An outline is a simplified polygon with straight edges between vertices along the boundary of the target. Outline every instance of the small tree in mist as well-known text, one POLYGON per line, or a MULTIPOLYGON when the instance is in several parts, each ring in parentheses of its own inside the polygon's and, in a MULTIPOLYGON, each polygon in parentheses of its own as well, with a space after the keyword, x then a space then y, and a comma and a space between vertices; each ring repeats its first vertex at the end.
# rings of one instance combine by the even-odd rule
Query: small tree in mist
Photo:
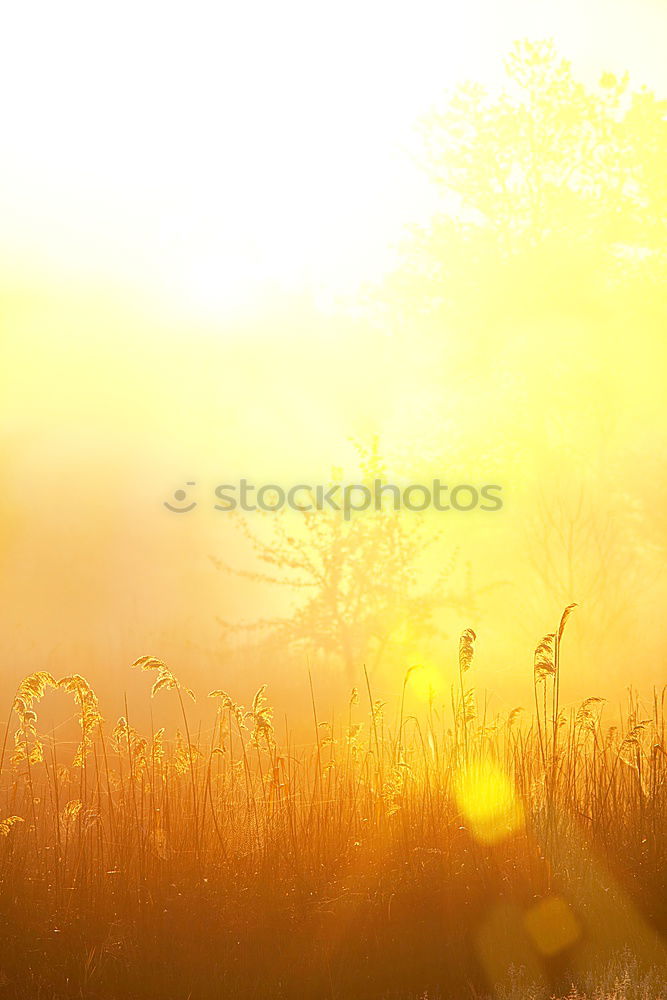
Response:
MULTIPOLYGON (((357 513, 346 521, 342 511, 321 510, 252 515, 261 517, 268 530, 261 534, 247 520, 239 517, 239 524, 250 543, 261 569, 241 571, 213 558, 214 565, 257 583, 292 593, 295 599, 292 612, 240 625, 223 621, 225 631, 266 635, 274 648, 301 649, 305 654, 339 662, 351 684, 364 663, 371 674, 382 662, 405 667, 405 657, 416 656, 441 630, 444 609, 471 613, 473 600, 469 574, 460 570, 457 550, 443 554, 443 535, 429 527, 418 513, 396 510, 389 502, 381 509, 357 513)), ((376 446, 361 453, 361 484, 370 487, 386 473, 376 446)))

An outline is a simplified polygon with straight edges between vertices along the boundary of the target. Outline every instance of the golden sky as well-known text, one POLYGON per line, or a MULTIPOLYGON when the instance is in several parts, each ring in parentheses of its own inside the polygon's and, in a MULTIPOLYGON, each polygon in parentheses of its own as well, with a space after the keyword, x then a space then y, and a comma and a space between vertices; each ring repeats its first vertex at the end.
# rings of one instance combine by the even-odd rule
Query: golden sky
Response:
MULTIPOLYGON (((497 535, 466 521, 451 544, 467 546, 481 582, 495 587, 480 615, 488 636, 486 682, 530 673, 531 643, 551 627, 561 607, 531 605, 536 592, 522 562, 508 569, 505 555, 516 552, 535 483, 556 469, 541 456, 543 426, 527 415, 524 397, 496 378, 496 366, 540 379, 545 343, 559 341, 564 365, 572 364, 571 396, 585 417, 575 444, 556 412, 546 432, 567 476, 584 467, 595 490, 597 449, 603 438, 614 456, 659 454, 665 345, 648 333, 649 358, 627 345, 541 315, 539 330, 489 330, 487 350, 462 381, 446 367, 462 366, 466 346, 443 340, 443 354, 436 363, 415 340, 395 338, 334 311, 335 297, 383 274, 405 223, 430 217, 437 199, 415 161, 415 122, 455 83, 470 77, 495 86, 514 39, 552 36, 577 73, 593 81, 607 68, 666 93, 667 5, 650 0, 483 3, 434 2, 317 4, 293 1, 279 4, 14 4, 5 16, 0 44, 0 302, 2 306, 2 601, 13 626, 2 641, 13 678, 35 659, 54 658, 56 674, 73 657, 118 670, 143 652, 185 657, 196 646, 200 664, 216 663, 217 614, 267 610, 255 594, 220 582, 208 558, 233 543, 210 518, 175 523, 161 508, 162 500, 189 478, 213 486, 229 476, 323 481, 334 465, 354 468, 353 440, 379 433, 401 477, 450 471, 505 482, 515 498, 497 535), (516 438, 535 464, 511 455, 516 438), (607 417, 616 428, 605 440, 607 417)), ((646 626, 660 614, 665 583, 644 574, 633 627, 648 641, 645 680, 659 676, 660 637, 646 626)), ((653 500, 636 475, 612 512, 621 538, 636 502, 653 500)), ((605 659, 601 651, 582 675, 583 696, 605 659)), ((653 541, 645 540, 646 562, 656 563, 653 541)))

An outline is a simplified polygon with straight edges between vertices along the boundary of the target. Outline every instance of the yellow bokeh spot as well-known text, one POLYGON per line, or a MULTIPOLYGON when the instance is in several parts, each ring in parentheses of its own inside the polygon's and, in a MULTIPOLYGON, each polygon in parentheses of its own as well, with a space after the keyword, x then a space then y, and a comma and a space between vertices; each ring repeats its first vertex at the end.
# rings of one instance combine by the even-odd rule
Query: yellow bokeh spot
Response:
POLYGON ((457 804, 475 839, 484 844, 496 844, 522 828, 524 821, 523 807, 508 776, 498 765, 490 761, 485 761, 473 765, 456 781, 455 791, 457 804))
POLYGON ((440 670, 432 664, 426 663, 421 663, 410 672, 409 681, 409 687, 417 697, 425 701, 432 699, 441 695, 444 689, 444 679, 440 670))
POLYGON ((562 898, 554 896, 540 901, 525 913, 524 924, 528 933, 538 951, 545 956, 553 956, 572 946, 580 937, 581 929, 579 923, 568 904, 562 898))

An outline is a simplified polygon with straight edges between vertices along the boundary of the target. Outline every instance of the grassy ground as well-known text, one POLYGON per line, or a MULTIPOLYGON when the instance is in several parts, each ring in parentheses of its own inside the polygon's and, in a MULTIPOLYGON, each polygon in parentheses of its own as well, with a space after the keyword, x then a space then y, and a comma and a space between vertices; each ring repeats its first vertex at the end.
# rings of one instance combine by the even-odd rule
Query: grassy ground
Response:
POLYGON ((141 735, 124 719, 108 727, 87 681, 75 675, 58 682, 43 673, 27 678, 18 693, 0 768, 0 996, 22 1000, 86 997, 187 1000, 229 997, 452 998, 494 996, 508 1000, 557 996, 652 1000, 665 996, 667 909, 667 765, 664 705, 656 695, 646 707, 632 698, 623 719, 607 724, 603 702, 594 699, 564 713, 558 705, 558 642, 552 635, 535 658, 535 713, 480 719, 469 683, 473 638, 463 636, 458 683, 448 708, 427 702, 420 718, 406 715, 400 691, 394 713, 372 691, 354 692, 334 722, 320 718, 314 703, 313 739, 306 747, 279 736, 263 690, 246 710, 223 692, 213 693, 208 735, 193 731, 194 708, 185 689, 164 665, 147 659, 138 665, 155 670, 155 693, 179 701, 183 726, 170 738, 159 730, 141 735), (75 699, 81 722, 81 744, 75 755, 40 735, 36 714, 41 696, 56 697, 59 689, 75 699))

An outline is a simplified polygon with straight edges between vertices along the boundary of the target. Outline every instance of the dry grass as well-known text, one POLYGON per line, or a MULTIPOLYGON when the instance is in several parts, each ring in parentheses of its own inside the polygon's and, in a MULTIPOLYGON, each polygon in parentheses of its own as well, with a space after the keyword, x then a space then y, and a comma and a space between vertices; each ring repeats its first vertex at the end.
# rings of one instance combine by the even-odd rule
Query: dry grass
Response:
POLYGON ((656 695, 645 708, 635 696, 613 722, 599 698, 565 712, 559 705, 560 644, 569 608, 557 630, 539 643, 535 661, 535 715, 516 710, 504 719, 479 716, 472 688, 474 632, 461 636, 458 680, 446 709, 429 700, 420 717, 405 714, 409 670, 394 712, 378 698, 367 680, 364 692, 354 691, 337 720, 321 719, 314 694, 312 743, 294 746, 286 723, 279 733, 263 688, 246 709, 221 689, 211 693, 211 726, 205 737, 192 729, 185 689, 165 664, 145 656, 135 666, 157 672, 152 694, 177 698, 183 727, 169 739, 162 729, 140 735, 125 717, 107 726, 90 685, 76 674, 58 681, 43 671, 25 679, 17 693, 0 764, 0 985, 6 998, 90 998, 331 997, 568 997, 572 1000, 656 1000, 667 995, 658 970, 667 967, 661 937, 667 928, 667 802, 664 700, 656 695), (82 733, 74 759, 39 731, 39 702, 61 690, 74 697, 82 733))

